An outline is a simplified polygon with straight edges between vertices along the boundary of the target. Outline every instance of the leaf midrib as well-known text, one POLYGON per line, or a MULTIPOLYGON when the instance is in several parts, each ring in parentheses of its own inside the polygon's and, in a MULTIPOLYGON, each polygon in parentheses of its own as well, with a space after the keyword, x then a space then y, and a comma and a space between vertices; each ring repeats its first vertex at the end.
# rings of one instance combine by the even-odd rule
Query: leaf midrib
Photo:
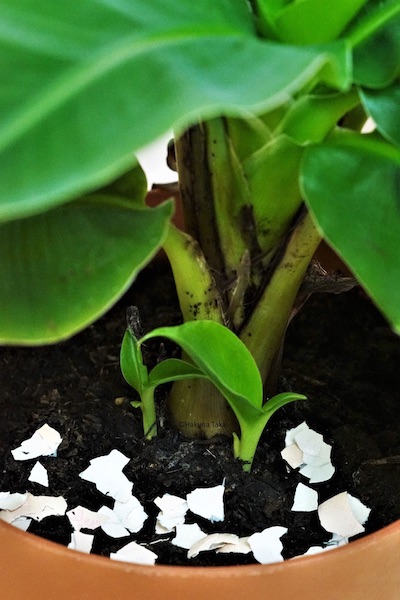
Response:
POLYGON ((29 129, 67 102, 73 97, 102 76, 130 60, 136 55, 144 54, 149 52, 158 46, 172 46, 178 44, 184 44, 203 38, 216 39, 227 38, 233 40, 244 40, 250 37, 244 33, 205 30, 193 32, 177 31, 171 31, 167 34, 148 37, 140 40, 127 38, 124 43, 120 40, 110 45, 102 47, 100 51, 91 55, 90 60, 69 69, 59 78, 34 98, 30 98, 15 117, 7 120, 7 126, 0 130, 0 151, 13 144, 29 129))

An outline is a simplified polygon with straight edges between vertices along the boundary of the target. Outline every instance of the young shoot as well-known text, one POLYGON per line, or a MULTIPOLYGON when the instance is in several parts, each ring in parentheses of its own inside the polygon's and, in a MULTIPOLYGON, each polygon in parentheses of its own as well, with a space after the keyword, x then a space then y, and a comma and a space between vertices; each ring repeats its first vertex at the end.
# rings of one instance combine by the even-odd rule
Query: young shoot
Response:
POLYGON ((262 380, 255 361, 247 348, 236 335, 224 326, 213 321, 198 320, 188 322, 178 326, 158 328, 137 340, 131 326, 126 330, 121 351, 121 368, 126 381, 140 394, 140 401, 134 404, 142 409, 144 433, 149 440, 156 434, 154 396, 154 390, 159 384, 183 379, 205 378, 210 380, 225 398, 237 418, 240 428, 240 434, 233 433, 233 446, 234 456, 242 461, 244 471, 250 471, 259 440, 271 416, 281 407, 295 400, 306 399, 303 395, 289 392, 279 394, 264 403, 262 380), (149 373, 144 365, 140 346, 148 340, 158 336, 167 338, 180 346, 186 355, 192 362, 174 359, 168 359, 160 363, 149 373))

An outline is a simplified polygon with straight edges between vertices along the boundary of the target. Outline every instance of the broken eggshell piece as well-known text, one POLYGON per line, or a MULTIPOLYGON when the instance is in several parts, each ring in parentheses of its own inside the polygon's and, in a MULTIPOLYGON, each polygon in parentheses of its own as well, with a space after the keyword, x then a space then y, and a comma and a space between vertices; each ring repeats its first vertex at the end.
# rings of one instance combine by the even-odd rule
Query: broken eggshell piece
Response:
POLYGON ((279 526, 274 526, 265 529, 261 532, 253 534, 248 538, 248 543, 256 560, 262 564, 267 564, 284 561, 281 553, 283 549, 283 545, 280 539, 288 530, 287 528, 279 526))
POLYGON ((42 456, 55 456, 62 439, 60 435, 55 429, 51 428, 48 424, 44 424, 28 439, 23 441, 20 446, 10 452, 15 460, 28 460, 42 456))
POLYGON ((188 494, 186 498, 189 509, 195 514, 200 516, 213 522, 220 522, 224 520, 224 510, 223 497, 225 488, 223 484, 218 486, 207 488, 197 488, 188 494))
POLYGON ((79 477, 95 484, 97 489, 105 495, 113 498, 121 502, 124 502, 130 499, 133 485, 121 471, 126 466, 130 459, 119 451, 114 449, 107 455, 98 457, 91 460, 88 468, 79 474, 79 477))
POLYGON ((192 524, 178 524, 176 527, 176 536, 172 539, 171 543, 176 546, 189 550, 193 546, 201 540, 205 538, 208 535, 204 532, 203 532, 197 523, 192 524))
POLYGON ((186 500, 177 496, 169 494, 165 494, 161 497, 157 497, 154 502, 160 511, 157 517, 156 528, 156 533, 161 534, 166 534, 175 530, 176 526, 184 523, 185 517, 188 510, 188 505, 186 500))
POLYGON ((300 482, 297 486, 295 493, 294 500, 291 510, 297 512, 309 512, 317 510, 318 506, 318 492, 301 483, 300 482))
POLYGON ((49 487, 49 482, 47 470, 45 468, 38 460, 33 467, 28 478, 28 480, 32 482, 37 483, 45 487, 49 487))
POLYGON ((213 534, 207 535, 191 546, 188 552, 188 558, 193 558, 197 556, 200 552, 215 550, 222 547, 227 544, 239 544, 239 538, 236 534, 222 533, 215 533, 213 534))
POLYGON ((369 515, 370 509, 364 506, 358 499, 354 498, 347 492, 342 492, 320 504, 318 508, 318 514, 322 527, 328 531, 337 535, 343 538, 349 538, 364 532, 365 530, 363 526, 369 515))
POLYGON ((324 442, 322 435, 309 428, 305 421, 298 426, 290 430, 286 433, 285 442, 286 447, 282 450, 281 455, 284 460, 294 469, 300 467, 300 474, 308 478, 311 483, 318 483, 329 480, 333 476, 335 469, 331 462, 331 453, 332 447, 324 442))
POLYGON ((153 552, 135 542, 131 542, 125 546, 118 551, 110 554, 110 559, 139 564, 146 565, 154 565, 157 558, 157 555, 153 552))

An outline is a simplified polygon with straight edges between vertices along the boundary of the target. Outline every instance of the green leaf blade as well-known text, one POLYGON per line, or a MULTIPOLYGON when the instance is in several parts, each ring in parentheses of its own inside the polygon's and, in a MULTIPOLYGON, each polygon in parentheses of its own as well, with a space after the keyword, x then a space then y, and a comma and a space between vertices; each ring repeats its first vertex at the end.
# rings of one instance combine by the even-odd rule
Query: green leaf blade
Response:
POLYGON ((357 25, 354 32, 349 31, 349 38, 362 38, 356 42, 353 53, 354 73, 354 82, 362 86, 375 89, 385 87, 394 81, 400 73, 400 6, 397 0, 387 0, 373 5, 370 12, 366 11, 364 16, 357 25), (374 27, 379 25, 380 10, 384 11, 393 9, 393 16, 374 32, 374 27))
POLYGON ((166 337, 179 345, 201 371, 209 378, 225 397, 230 398, 236 403, 247 403, 258 412, 260 412, 262 403, 262 384, 260 375, 252 356, 242 342, 229 329, 212 321, 200 320, 198 321, 190 321, 179 326, 157 328, 142 338, 141 342, 153 337, 160 336, 166 337))
POLYGON ((148 381, 147 373, 147 369, 143 364, 143 357, 139 346, 130 330, 127 330, 124 335, 120 352, 120 365, 123 376, 127 383, 141 395, 143 389, 146 385, 148 381))
POLYGON ((154 367, 149 374, 148 385, 155 387, 159 385, 179 380, 197 378, 204 378, 205 376, 203 372, 192 364, 180 359, 165 359, 154 367))
POLYGON ((255 35, 253 17, 245 2, 232 3, 227 0, 205 0, 198 6, 187 0, 183 0, 177 5, 156 0, 108 1, 92 0, 74 6, 42 0, 8 0, 0 5, 0 49, 3 59, 0 72, 1 81, 6 86, 0 98, 0 220, 7 220, 40 213, 98 186, 105 185, 132 165, 133 153, 173 126, 180 130, 199 118, 208 118, 221 114, 240 116, 251 110, 260 112, 279 105, 315 76, 341 89, 350 84, 350 66, 345 45, 297 48, 262 41, 255 35))
POLYGON ((397 332, 400 332, 400 306, 398 300, 398 290, 400 286, 400 258, 399 247, 400 213, 400 150, 378 138, 356 134, 339 135, 329 143, 310 147, 306 153, 302 171, 301 183, 308 204, 324 236, 348 264, 356 276, 397 332))
POLYGON ((32 217, 0 224, 0 277, 2 284, 0 291, 0 343, 31 345, 52 343, 69 337, 84 328, 111 307, 130 285, 138 272, 154 255, 165 237, 172 211, 172 205, 168 202, 156 209, 134 208, 127 202, 101 196, 92 196, 32 217))
POLYGON ((366 4, 367 0, 305 0, 288 4, 277 14, 275 22, 275 31, 281 40, 289 43, 310 44, 326 43, 332 41, 338 37, 362 7, 366 4))
POLYGON ((284 392, 274 396, 264 404, 263 409, 265 413, 271 416, 280 408, 288 404, 298 400, 305 400, 308 398, 301 394, 289 392, 284 392))
POLYGON ((400 145, 400 80, 398 80, 390 86, 382 90, 361 90, 360 94, 365 108, 370 117, 374 120, 379 131, 385 138, 395 144, 400 145))

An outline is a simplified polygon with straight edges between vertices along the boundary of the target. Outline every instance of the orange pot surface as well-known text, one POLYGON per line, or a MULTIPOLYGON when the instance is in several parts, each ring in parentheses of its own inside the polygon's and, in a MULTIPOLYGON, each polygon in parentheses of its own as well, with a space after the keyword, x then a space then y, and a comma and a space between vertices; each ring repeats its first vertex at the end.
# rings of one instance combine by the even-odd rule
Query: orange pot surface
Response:
POLYGON ((325 553, 270 565, 257 565, 234 567, 193 567, 143 566, 113 561, 109 559, 81 553, 21 531, 0 521, 0 600, 164 600, 170 598, 180 600, 300 600, 398 600, 400 587, 400 521, 348 545, 325 553))

